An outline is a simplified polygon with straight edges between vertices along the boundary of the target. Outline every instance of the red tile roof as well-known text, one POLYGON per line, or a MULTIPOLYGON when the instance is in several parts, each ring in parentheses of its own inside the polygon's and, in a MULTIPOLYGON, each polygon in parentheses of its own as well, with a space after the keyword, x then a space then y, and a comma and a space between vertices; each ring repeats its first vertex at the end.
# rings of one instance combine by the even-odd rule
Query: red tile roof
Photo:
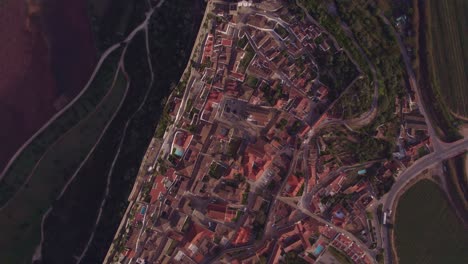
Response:
POLYGON ((209 204, 207 207, 207 216, 212 219, 224 222, 231 222, 234 217, 235 217, 236 213, 236 211, 231 209, 224 204, 209 204))
POLYGON ((321 234, 326 237, 330 239, 333 239, 338 233, 334 230, 331 228, 327 226, 320 226, 319 229, 320 234, 321 234))
POLYGON ((251 231, 250 228, 242 227, 241 227, 238 232, 236 237, 233 242, 233 245, 238 245, 247 243, 249 240, 251 235, 251 231))
POLYGON ((286 191, 287 189, 287 194, 291 196, 296 196, 299 191, 301 188, 304 182, 304 178, 295 176, 296 175, 292 175, 288 177, 287 182, 286 191))
POLYGON ((225 39, 223 38, 221 43, 222 43, 223 46, 231 47, 233 42, 233 40, 231 39, 225 39))

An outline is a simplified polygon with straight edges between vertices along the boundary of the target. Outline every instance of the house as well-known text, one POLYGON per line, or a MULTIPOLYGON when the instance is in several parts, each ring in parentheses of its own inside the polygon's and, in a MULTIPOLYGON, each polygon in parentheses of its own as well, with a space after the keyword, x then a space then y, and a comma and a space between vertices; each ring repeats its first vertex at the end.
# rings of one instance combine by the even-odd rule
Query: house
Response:
POLYGON ((253 144, 249 144, 245 150, 245 154, 243 160, 244 167, 244 171, 248 179, 255 181, 259 179, 263 174, 270 166, 272 162, 272 151, 274 152, 273 148, 274 147, 262 140, 257 140, 257 142, 253 144))
POLYGON ((232 244, 236 246, 240 245, 245 244, 249 241, 252 234, 251 229, 246 227, 240 227, 235 238, 232 243, 232 244))
POLYGON ((294 175, 292 175, 288 177, 288 178, 286 186, 284 188, 284 192, 289 196, 293 197, 297 196, 299 192, 303 186, 304 182, 304 178, 302 177, 298 177, 294 175))
POLYGON ((197 263, 201 263, 206 255, 210 252, 210 249, 214 246, 212 241, 214 236, 213 232, 197 224, 193 224, 188 233, 186 237, 189 242, 185 245, 184 250, 188 257, 189 257, 197 263))
POLYGON ((322 100, 326 99, 325 98, 328 94, 328 88, 324 86, 321 86, 317 91, 317 95, 318 99, 322 100))
POLYGON ((206 39, 205 42, 202 56, 202 60, 201 63, 203 64, 210 58, 211 58, 213 51, 213 43, 214 37, 212 34, 208 34, 206 39))
POLYGON ((234 218, 236 215, 236 210, 234 210, 230 208, 225 204, 209 204, 207 207, 207 216, 212 219, 215 220, 222 222, 231 222, 234 218))

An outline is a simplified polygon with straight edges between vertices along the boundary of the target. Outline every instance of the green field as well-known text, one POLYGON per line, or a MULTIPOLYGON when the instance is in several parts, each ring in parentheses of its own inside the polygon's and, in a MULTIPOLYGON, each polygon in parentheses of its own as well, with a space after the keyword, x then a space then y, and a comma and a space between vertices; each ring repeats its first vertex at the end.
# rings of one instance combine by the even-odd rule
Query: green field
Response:
MULTIPOLYGON (((379 10, 376 6, 374 1, 357 0, 351 1, 335 1, 301 0, 300 2, 306 7, 310 15, 314 18, 328 31, 336 37, 337 42, 349 51, 352 57, 367 76, 368 80, 378 83, 379 94, 377 108, 379 114, 371 123, 361 129, 369 133, 375 132, 376 127, 384 123, 393 126, 398 122, 395 113, 395 99, 404 96, 405 92, 404 79, 405 71, 400 50, 391 29, 379 16, 379 10), (376 68, 376 79, 372 79, 371 64, 376 68), (336 15, 328 11, 333 4, 336 8, 336 15), (344 23, 349 30, 343 28, 344 23), (363 50, 363 55, 358 51, 363 50)), ((372 94, 364 91, 352 94, 353 98, 358 96, 361 103, 368 103, 372 94)), ((348 95, 342 100, 337 103, 337 108, 346 108, 348 95)), ((341 77, 348 67, 340 67, 341 73, 337 75, 341 77)), ((319 65, 326 65, 327 61, 323 62, 317 61, 319 65)), ((361 88, 365 90, 370 88, 369 84, 361 88)), ((350 111, 362 111, 356 107, 350 111)))
POLYGON ((338 263, 345 264, 352 264, 353 262, 345 253, 332 246, 330 246, 329 248, 328 246, 328 251, 340 262, 338 263))
MULTIPOLYGON (((152 68, 148 67, 144 32, 137 33, 128 45, 125 57, 125 66, 131 81, 129 90, 122 107, 107 130, 104 136, 65 193, 54 205, 53 210, 45 222, 45 238, 42 250, 43 263, 76 263, 75 256, 81 254, 93 230, 97 215, 107 186, 109 191, 94 237, 81 263, 102 263, 128 205, 128 199, 143 158, 163 112, 163 103, 171 91, 171 87, 181 79, 181 75, 189 60, 190 53, 203 16, 204 1, 171 0, 164 3, 152 16, 148 27, 150 55, 152 68), (149 88, 148 97, 139 111, 135 112, 139 107, 149 88), (151 69, 155 75, 153 85, 149 87, 151 69), (120 143, 122 143, 119 155, 115 155, 120 143), (111 173, 110 169, 115 157, 116 161, 111 173), (131 123, 126 122, 132 117, 131 123)), ((147 1, 130 1, 144 6, 147 1)))
MULTIPOLYGON (((114 114, 118 109, 126 93, 127 82, 123 73, 119 71, 114 74, 117 78, 112 78, 107 87, 108 92, 95 109, 57 140, 47 151, 35 167, 31 177, 25 188, 21 189, 1 211, 0 218, 0 263, 29 263, 33 252, 40 239, 40 228, 41 218, 48 208, 52 205, 67 181, 87 155, 114 114)), ((95 77, 97 83, 101 83, 100 79, 106 76, 99 75, 95 77)))
POLYGON ((468 8, 468 2, 464 0, 429 0, 428 5, 429 12, 428 19, 428 40, 429 60, 432 66, 432 80, 449 107, 456 114, 464 117, 468 117, 468 80, 467 76, 468 72, 468 40, 466 32, 468 32, 467 21, 465 17, 465 12, 468 8))
POLYGON ((428 180, 423 180, 410 188, 401 198, 398 203, 394 228, 395 234, 395 243, 400 264, 420 264, 468 263, 468 251, 465 249, 468 244, 468 233, 448 202, 444 194, 436 184, 428 180))
POLYGON ((90 86, 72 106, 64 112, 55 120, 26 147, 16 159, 3 178, 0 182, 0 207, 4 206, 24 184, 36 164, 49 147, 71 128, 76 125, 92 111, 94 110, 104 97, 111 86, 115 74, 122 49, 116 49, 105 60, 96 75, 90 86))
MULTIPOLYGON (((62 197, 54 203, 53 209, 44 224, 44 241, 42 249, 42 259, 44 263, 73 263, 75 255, 80 255, 83 250, 85 243, 89 238, 93 229, 106 187, 109 171, 122 139, 122 146, 118 162, 122 164, 122 154, 127 153, 127 149, 135 155, 137 144, 133 141, 126 140, 130 135, 135 137, 139 134, 129 130, 133 128, 129 119, 137 116, 137 111, 150 87, 150 71, 146 55, 144 32, 139 32, 129 43, 125 55, 125 67, 131 81, 124 103, 92 153, 77 174, 75 180, 71 183, 62 197), (125 127, 128 121, 130 126, 125 127), (121 133, 127 128, 126 133, 121 133)), ((115 177, 126 182, 122 185, 131 187, 135 177, 128 177, 124 180, 119 176, 115 177)), ((112 200, 107 200, 106 205, 122 202, 112 194, 112 200)), ((113 216, 118 219, 122 216, 117 211, 113 216)), ((118 189, 124 196, 128 194, 126 190, 118 189)), ((148 129, 147 133, 151 133, 154 129, 148 129)), ((110 233, 114 230, 110 228, 110 233)))
POLYGON ((373 88, 370 78, 364 78, 363 79, 359 79, 342 94, 341 98, 339 98, 332 110, 335 114, 341 114, 342 118, 347 119, 354 118, 358 117, 371 109, 372 105, 372 100, 373 88))

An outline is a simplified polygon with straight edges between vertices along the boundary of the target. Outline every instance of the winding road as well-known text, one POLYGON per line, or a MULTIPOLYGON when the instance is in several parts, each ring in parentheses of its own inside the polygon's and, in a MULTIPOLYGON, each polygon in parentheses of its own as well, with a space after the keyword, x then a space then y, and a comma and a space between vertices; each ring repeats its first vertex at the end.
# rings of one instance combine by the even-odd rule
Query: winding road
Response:
MULTIPOLYGON (((349 28, 345 23, 341 23, 340 25, 347 37, 351 40, 353 44, 358 50, 360 54, 366 61, 368 65, 372 75, 373 85, 373 93, 371 107, 369 110, 362 114, 358 117, 344 121, 339 119, 333 119, 335 120, 352 127, 360 127, 364 126, 368 124, 374 119, 377 114, 378 100, 378 81, 375 66, 369 59, 362 48, 357 42, 352 32, 349 28)), ((318 23, 315 20, 309 13, 307 9, 303 6, 299 0, 296 0, 296 3, 302 10, 306 15, 307 19, 324 30, 329 36, 331 36, 335 43, 337 42, 333 35, 325 29, 318 23)), ((350 54, 348 50, 343 49, 348 56, 359 69, 362 72, 357 62, 353 58, 350 54)), ((344 94, 347 89, 345 89, 342 94, 344 94)), ((334 122, 331 118, 329 122, 334 122)))
POLYGON ((416 101, 419 107, 419 110, 424 117, 427 125, 428 125, 428 130, 430 138, 431 137, 434 150, 437 151, 442 149, 444 143, 439 140, 436 133, 434 128, 430 121, 432 121, 428 117, 427 110, 426 112, 424 101, 423 103, 422 98, 420 95, 421 92, 418 86, 413 68, 412 67, 410 58, 407 53, 407 51, 402 40, 400 36, 395 29, 388 19, 384 15, 380 14, 378 15, 386 25, 390 28, 392 33, 395 37, 398 43, 400 50, 406 69, 408 75, 409 81, 412 91, 414 91, 416 95, 416 101))
MULTIPOLYGON (((413 68, 402 39, 388 19, 380 13, 379 16, 386 25, 388 25, 396 39, 403 59, 408 76, 411 89, 415 92, 416 102, 421 113, 424 117, 428 128, 429 135, 431 139, 434 151, 418 160, 411 166, 407 168, 400 174, 391 190, 379 201, 383 206, 383 211, 391 210, 394 206, 399 194, 405 186, 409 183, 423 171, 445 160, 460 154, 468 150, 468 139, 464 139, 451 143, 442 142, 437 136, 435 130, 428 117, 424 103, 421 101, 420 90, 418 86, 413 68)), ((378 87, 375 68, 361 48, 357 43, 351 31, 347 25, 342 23, 341 26, 347 36, 352 40, 354 44, 367 61, 372 73, 374 82, 374 95, 371 109, 367 112, 358 118, 344 121, 342 120, 328 119, 319 126, 321 127, 335 123, 340 124, 345 124, 349 126, 361 126, 367 124, 374 118, 377 113, 378 87)), ((385 251, 385 263, 389 264, 393 263, 390 230, 385 226, 380 229, 385 251)), ((308 13, 306 8, 296 1, 298 5, 305 13, 310 20, 313 20, 308 13)))
MULTIPOLYGON (((468 138, 451 143, 445 143, 440 141, 436 136, 435 131, 428 119, 423 104, 418 102, 421 112, 425 118, 429 128, 429 134, 433 140, 434 152, 422 157, 400 174, 391 190, 379 201, 383 204, 383 210, 391 210, 395 204, 396 199, 403 188, 424 170, 444 160, 452 157, 464 152, 468 149, 468 138)), ((370 68, 372 74, 374 91, 370 110, 364 113, 358 118, 347 120, 327 119, 322 125, 338 122, 347 126, 357 127, 365 125, 372 121, 377 114, 378 92, 378 84, 375 67, 370 61, 360 46, 356 42, 351 30, 343 23, 342 27, 347 36, 351 39, 367 62, 370 68)), ((329 222, 314 214, 304 207, 302 202, 297 203, 291 198, 281 197, 277 195, 275 202, 278 200, 285 203, 322 223, 330 226, 338 232, 342 233, 353 239, 375 262, 375 252, 371 250, 352 234, 345 230, 330 224, 329 222)), ((394 32, 398 41, 408 74, 409 75, 411 88, 415 91, 417 100, 420 98, 416 80, 412 70, 410 61, 403 44, 398 34, 394 32)), ((381 233, 385 248, 385 264, 392 263, 392 254, 390 237, 388 228, 382 227, 381 233)), ((177 128, 173 125, 166 130, 163 144, 156 157, 160 157, 163 153, 168 152, 168 148, 172 140, 172 136, 177 128)), ((129 35, 125 41, 127 43, 131 41, 135 34, 142 30, 146 30, 146 40, 148 40, 147 25, 148 20, 154 10, 154 7, 147 14, 146 20, 141 24, 129 35)), ((174 124, 179 122, 181 117, 184 112, 184 107, 189 96, 189 89, 185 89, 184 95, 182 99, 182 106, 178 110, 174 124)), ((220 254, 215 258, 217 259, 227 253, 234 252, 240 250, 251 250, 258 247, 258 244, 239 247, 235 247, 223 250, 224 254, 220 254)), ((132 116, 125 125, 124 133, 117 152, 114 158, 111 169, 108 175, 108 182, 111 177, 114 165, 119 155, 128 124, 134 115, 132 116)), ((92 240, 92 235, 78 260, 78 264, 84 255, 92 240)), ((100 210, 99 215, 96 221, 96 227, 100 219, 100 215, 106 198, 104 198, 100 210)), ((312 21, 314 21, 307 12, 305 8, 298 3, 312 21)), ((269 236, 269 224, 267 224, 265 233, 269 236)), ((140 231, 140 236, 146 224, 146 219, 140 231)), ((293 159, 293 169, 297 158, 296 154, 293 159)), ((381 16, 384 22, 389 24, 388 20, 383 16, 381 16)), ((136 250, 138 253, 139 238, 136 244, 136 250)), ((108 185, 105 193, 108 193, 108 185)), ((151 83, 153 80, 153 76, 151 76, 151 83)), ((125 216, 122 221, 126 221, 125 216)), ((164 1, 162 0, 157 7, 164 1)))
MULTIPOLYGON (((398 196, 402 189, 423 171, 445 160, 458 155, 468 150, 468 138, 451 143, 446 143, 438 150, 419 159, 411 166, 398 176, 397 180, 388 193, 383 197, 381 201, 383 204, 383 212, 388 211, 393 209, 398 196)), ((393 263, 391 239, 389 228, 384 226, 381 230, 382 234, 383 244, 385 248, 385 263, 389 264, 393 263)))
MULTIPOLYGON (((398 43, 408 76, 411 89, 416 93, 416 101, 419 107, 419 110, 424 117, 427 125, 429 134, 433 145, 434 152, 427 155, 416 161, 412 166, 408 168, 400 175, 392 188, 387 195, 382 198, 383 207, 383 211, 392 210, 400 192, 410 181, 419 175, 422 171, 447 159, 451 158, 468 150, 468 139, 464 139, 451 143, 447 143, 442 141, 438 138, 430 119, 428 117, 424 102, 423 103, 420 94, 421 92, 417 83, 414 71, 411 65, 411 61, 403 42, 400 36, 387 18, 380 13, 379 16, 385 24, 389 26, 398 43)), ((382 227, 381 230, 384 248, 385 248, 385 263, 389 264, 393 263, 392 249, 390 231, 387 227, 382 227)))

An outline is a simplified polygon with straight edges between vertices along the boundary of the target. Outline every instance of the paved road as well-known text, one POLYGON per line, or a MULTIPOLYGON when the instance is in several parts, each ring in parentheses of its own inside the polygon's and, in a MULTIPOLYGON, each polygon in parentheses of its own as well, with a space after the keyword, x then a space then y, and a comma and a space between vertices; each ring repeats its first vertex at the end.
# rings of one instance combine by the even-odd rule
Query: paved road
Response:
MULTIPOLYGON (((419 159, 410 167, 405 170, 398 178, 394 185, 382 200, 383 204, 383 211, 392 210, 397 197, 400 191, 413 179, 426 169, 438 163, 462 153, 468 150, 468 139, 464 139, 451 143, 442 145, 442 149, 436 152, 431 153, 419 159)), ((388 264, 392 263, 392 254, 389 228, 382 227, 382 237, 385 248, 385 263, 388 264)))
POLYGON ((416 78, 412 66, 410 58, 407 53, 405 46, 400 36, 395 29, 388 19, 384 15, 380 14, 378 15, 386 25, 388 25, 395 37, 398 43, 400 50, 406 69, 408 75, 409 81, 412 91, 414 91, 416 95, 416 102, 418 103, 419 109, 421 113, 424 117, 427 125, 429 134, 432 140, 433 147, 436 152, 442 149, 444 143, 439 140, 435 131, 435 130, 430 121, 427 114, 424 103, 422 101, 420 94, 420 90, 417 84, 416 78))
POLYGON ((375 258, 374 259, 375 254, 365 245, 351 233, 337 226, 336 226, 322 218, 312 213, 306 208, 305 208, 299 204, 297 204, 293 201, 294 199, 282 197, 279 197, 278 200, 279 200, 298 210, 314 219, 323 224, 327 225, 334 230, 345 235, 346 236, 359 246, 368 256, 370 256, 374 263, 376 263, 375 258))
MULTIPOLYGON (((421 100, 420 92, 412 66, 411 61, 404 44, 400 36, 387 18, 380 13, 379 16, 386 25, 388 25, 397 40, 406 69, 408 75, 411 88, 415 93, 420 112, 424 116, 432 142, 434 152, 418 160, 410 167, 405 170, 398 178, 396 182, 388 194, 383 199, 383 209, 384 211, 392 209, 398 194, 412 179, 420 174, 424 170, 446 159, 450 158, 467 150, 468 148, 468 142, 466 139, 457 141, 453 143, 446 143, 439 140, 433 126, 428 118, 427 112, 424 104, 421 100)), ((385 264, 392 264, 392 252, 390 233, 387 227, 381 228, 383 243, 385 250, 385 264)))
MULTIPOLYGON (((373 64, 369 59, 362 48, 358 44, 352 32, 346 24, 342 23, 340 25, 348 38, 352 41, 354 45, 358 50, 360 54, 366 61, 371 71, 373 82, 373 88, 374 88, 372 101, 371 108, 360 116, 356 118, 345 121, 345 124, 351 126, 356 127, 360 127, 364 126, 368 124, 374 119, 377 114, 378 98, 378 84, 375 66, 373 64)), ((336 39, 326 30, 318 23, 315 20, 308 12, 308 10, 297 0, 296 3, 303 11, 308 19, 310 21, 323 30, 330 36, 331 36, 334 42, 337 43, 336 39)), ((347 49, 343 49, 348 56, 359 69, 362 72, 357 62, 353 58, 347 49)), ((347 89, 341 93, 344 94, 347 89)))
POLYGON ((359 52, 363 57, 366 61, 370 69, 372 75, 373 85, 374 90, 373 95, 371 106, 369 110, 358 117, 353 119, 347 120, 346 124, 350 126, 359 127, 365 126, 371 122, 375 118, 377 114, 378 98, 378 92, 379 88, 378 86, 379 82, 377 77, 376 70, 374 64, 370 60, 362 48, 357 42, 352 32, 348 26, 342 21, 341 26, 343 30, 347 36, 353 43, 357 48, 359 52))

